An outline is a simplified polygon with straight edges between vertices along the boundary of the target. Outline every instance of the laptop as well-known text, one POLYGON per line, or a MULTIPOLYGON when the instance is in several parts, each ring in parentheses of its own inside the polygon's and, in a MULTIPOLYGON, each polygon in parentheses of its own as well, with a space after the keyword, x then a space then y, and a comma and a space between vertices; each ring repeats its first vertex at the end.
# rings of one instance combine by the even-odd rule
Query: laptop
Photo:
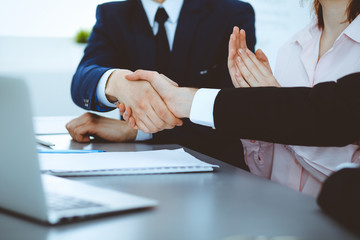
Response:
POLYGON ((116 191, 105 189, 66 179, 48 175, 41 174, 39 164, 33 128, 31 107, 29 94, 25 82, 21 80, 9 78, 0 77, 0 109, 1 113, 0 124, 0 208, 51 224, 56 224, 65 221, 80 219, 91 216, 111 213, 121 211, 155 207, 157 202, 153 200, 116 191))

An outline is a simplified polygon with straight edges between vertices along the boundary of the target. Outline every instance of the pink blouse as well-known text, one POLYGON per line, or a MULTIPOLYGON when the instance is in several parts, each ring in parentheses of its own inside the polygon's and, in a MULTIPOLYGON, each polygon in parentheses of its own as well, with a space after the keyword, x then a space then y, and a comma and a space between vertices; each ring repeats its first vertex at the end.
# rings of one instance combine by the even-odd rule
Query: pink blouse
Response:
MULTIPOLYGON (((274 181, 288 186, 299 191, 313 196, 317 195, 321 187, 322 181, 334 171, 341 163, 355 162, 359 163, 359 145, 348 145, 344 147, 312 147, 284 145, 258 141, 242 140, 244 147, 245 159, 252 173, 268 178, 274 181)), ((343 76, 351 73, 360 71, 360 16, 358 16, 341 34, 335 42, 332 48, 325 53, 318 62, 320 38, 322 31, 318 29, 316 22, 311 24, 288 41, 279 51, 275 73, 275 76, 282 87, 305 86, 311 87, 318 83, 329 81, 335 81, 343 76)))

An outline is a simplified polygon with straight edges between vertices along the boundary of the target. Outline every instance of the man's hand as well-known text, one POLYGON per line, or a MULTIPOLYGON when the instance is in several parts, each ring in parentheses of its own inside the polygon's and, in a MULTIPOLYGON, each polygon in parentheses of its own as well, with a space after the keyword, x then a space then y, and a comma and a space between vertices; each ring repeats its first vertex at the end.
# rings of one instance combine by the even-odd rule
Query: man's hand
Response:
POLYGON ((152 133, 157 132, 163 129, 170 129, 176 126, 182 126, 182 121, 174 116, 163 101, 159 95, 147 81, 128 81, 124 76, 133 72, 125 70, 117 70, 113 72, 108 81, 105 91, 107 98, 112 102, 118 101, 124 104, 128 107, 132 108, 132 115, 136 122, 138 127, 143 131, 147 133, 152 133))
POLYGON ((137 130, 130 128, 126 122, 120 120, 103 117, 95 114, 90 113, 86 113, 81 116, 72 120, 66 124, 66 127, 73 139, 78 142, 90 142, 90 136, 97 137, 107 141, 116 142, 124 142, 135 141, 137 133, 137 130))
MULTIPOLYGON (((176 86, 172 80, 163 75, 152 71, 138 70, 132 74, 126 76, 127 79, 132 81, 145 80, 149 82, 154 89, 158 92, 161 97, 165 102, 167 106, 174 115, 179 118, 189 118, 192 102, 197 89, 189 88, 181 88, 176 86)), ((134 109, 125 104, 120 106, 119 107, 121 113, 124 113, 123 116, 125 120, 129 120, 130 126, 138 128, 142 130, 141 126, 138 125, 136 119, 132 117, 134 109), (124 110, 126 105, 126 111, 124 110)))

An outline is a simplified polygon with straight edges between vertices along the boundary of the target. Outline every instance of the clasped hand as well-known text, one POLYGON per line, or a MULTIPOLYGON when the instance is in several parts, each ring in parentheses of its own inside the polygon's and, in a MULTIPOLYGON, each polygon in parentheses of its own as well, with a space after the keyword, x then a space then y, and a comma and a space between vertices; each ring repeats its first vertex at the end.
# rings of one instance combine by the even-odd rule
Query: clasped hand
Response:
MULTIPOLYGON (((175 82, 163 75, 153 71, 138 70, 133 73, 129 75, 125 76, 127 80, 132 81, 146 81, 151 84, 151 85, 160 96, 170 111, 178 118, 188 118, 190 114, 190 111, 193 98, 197 89, 189 88, 183 88, 179 87, 175 82)), ((143 125, 138 124, 138 122, 134 116, 135 111, 132 107, 127 105, 123 103, 119 103, 118 106, 122 115, 132 128, 144 131, 143 125)))
POLYGON ((173 114, 155 89, 150 84, 148 81, 130 81, 124 78, 126 75, 132 73, 131 71, 117 70, 109 78, 105 91, 107 97, 110 101, 114 101, 120 102, 133 110, 132 113, 132 119, 135 121, 138 128, 147 133, 153 133, 165 129, 170 129, 182 125, 182 121, 173 114))

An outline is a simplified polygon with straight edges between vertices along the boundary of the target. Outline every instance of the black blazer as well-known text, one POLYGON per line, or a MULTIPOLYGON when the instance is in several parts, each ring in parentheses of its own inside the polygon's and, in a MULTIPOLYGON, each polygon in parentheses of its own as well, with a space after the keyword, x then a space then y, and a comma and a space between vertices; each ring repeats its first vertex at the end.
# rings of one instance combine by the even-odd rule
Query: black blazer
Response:
POLYGON ((253 139, 285 144, 302 145, 333 146, 342 146, 356 142, 360 139, 360 73, 356 73, 344 77, 336 82, 327 82, 318 84, 312 88, 299 87, 289 88, 279 88, 269 87, 259 88, 225 89, 220 91, 215 101, 214 112, 214 123, 217 130, 246 139, 253 139), (238 107, 234 108, 234 102, 238 107))
MULTIPOLYGON (((169 77, 175 81, 181 86, 217 88, 233 87, 227 68, 228 42, 232 30, 235 25, 246 30, 249 49, 254 50, 255 41, 254 12, 250 4, 236 0, 185 0, 179 18, 174 40, 171 61, 169 77)), ((139 0, 130 0, 122 2, 113 2, 99 5, 96 12, 97 19, 83 57, 73 78, 71 89, 73 101, 79 106, 87 110, 108 111, 113 109, 102 105, 97 100, 95 91, 99 80, 106 70, 113 68, 120 68, 134 70, 140 69, 155 70, 155 40, 145 12, 139 0)), ((172 130, 166 130, 153 135, 153 141, 160 143, 177 143, 214 156, 206 150, 217 152, 236 139, 231 139, 209 128, 198 126, 185 119, 183 126, 172 130)), ((237 154, 238 158, 243 154, 237 154)))
POLYGON ((360 198, 360 168, 347 168, 334 173, 325 181, 318 197, 317 202, 324 212, 338 221, 342 224, 347 227, 359 236, 360 236, 360 223, 359 219, 360 213, 360 204, 359 206, 360 198))

